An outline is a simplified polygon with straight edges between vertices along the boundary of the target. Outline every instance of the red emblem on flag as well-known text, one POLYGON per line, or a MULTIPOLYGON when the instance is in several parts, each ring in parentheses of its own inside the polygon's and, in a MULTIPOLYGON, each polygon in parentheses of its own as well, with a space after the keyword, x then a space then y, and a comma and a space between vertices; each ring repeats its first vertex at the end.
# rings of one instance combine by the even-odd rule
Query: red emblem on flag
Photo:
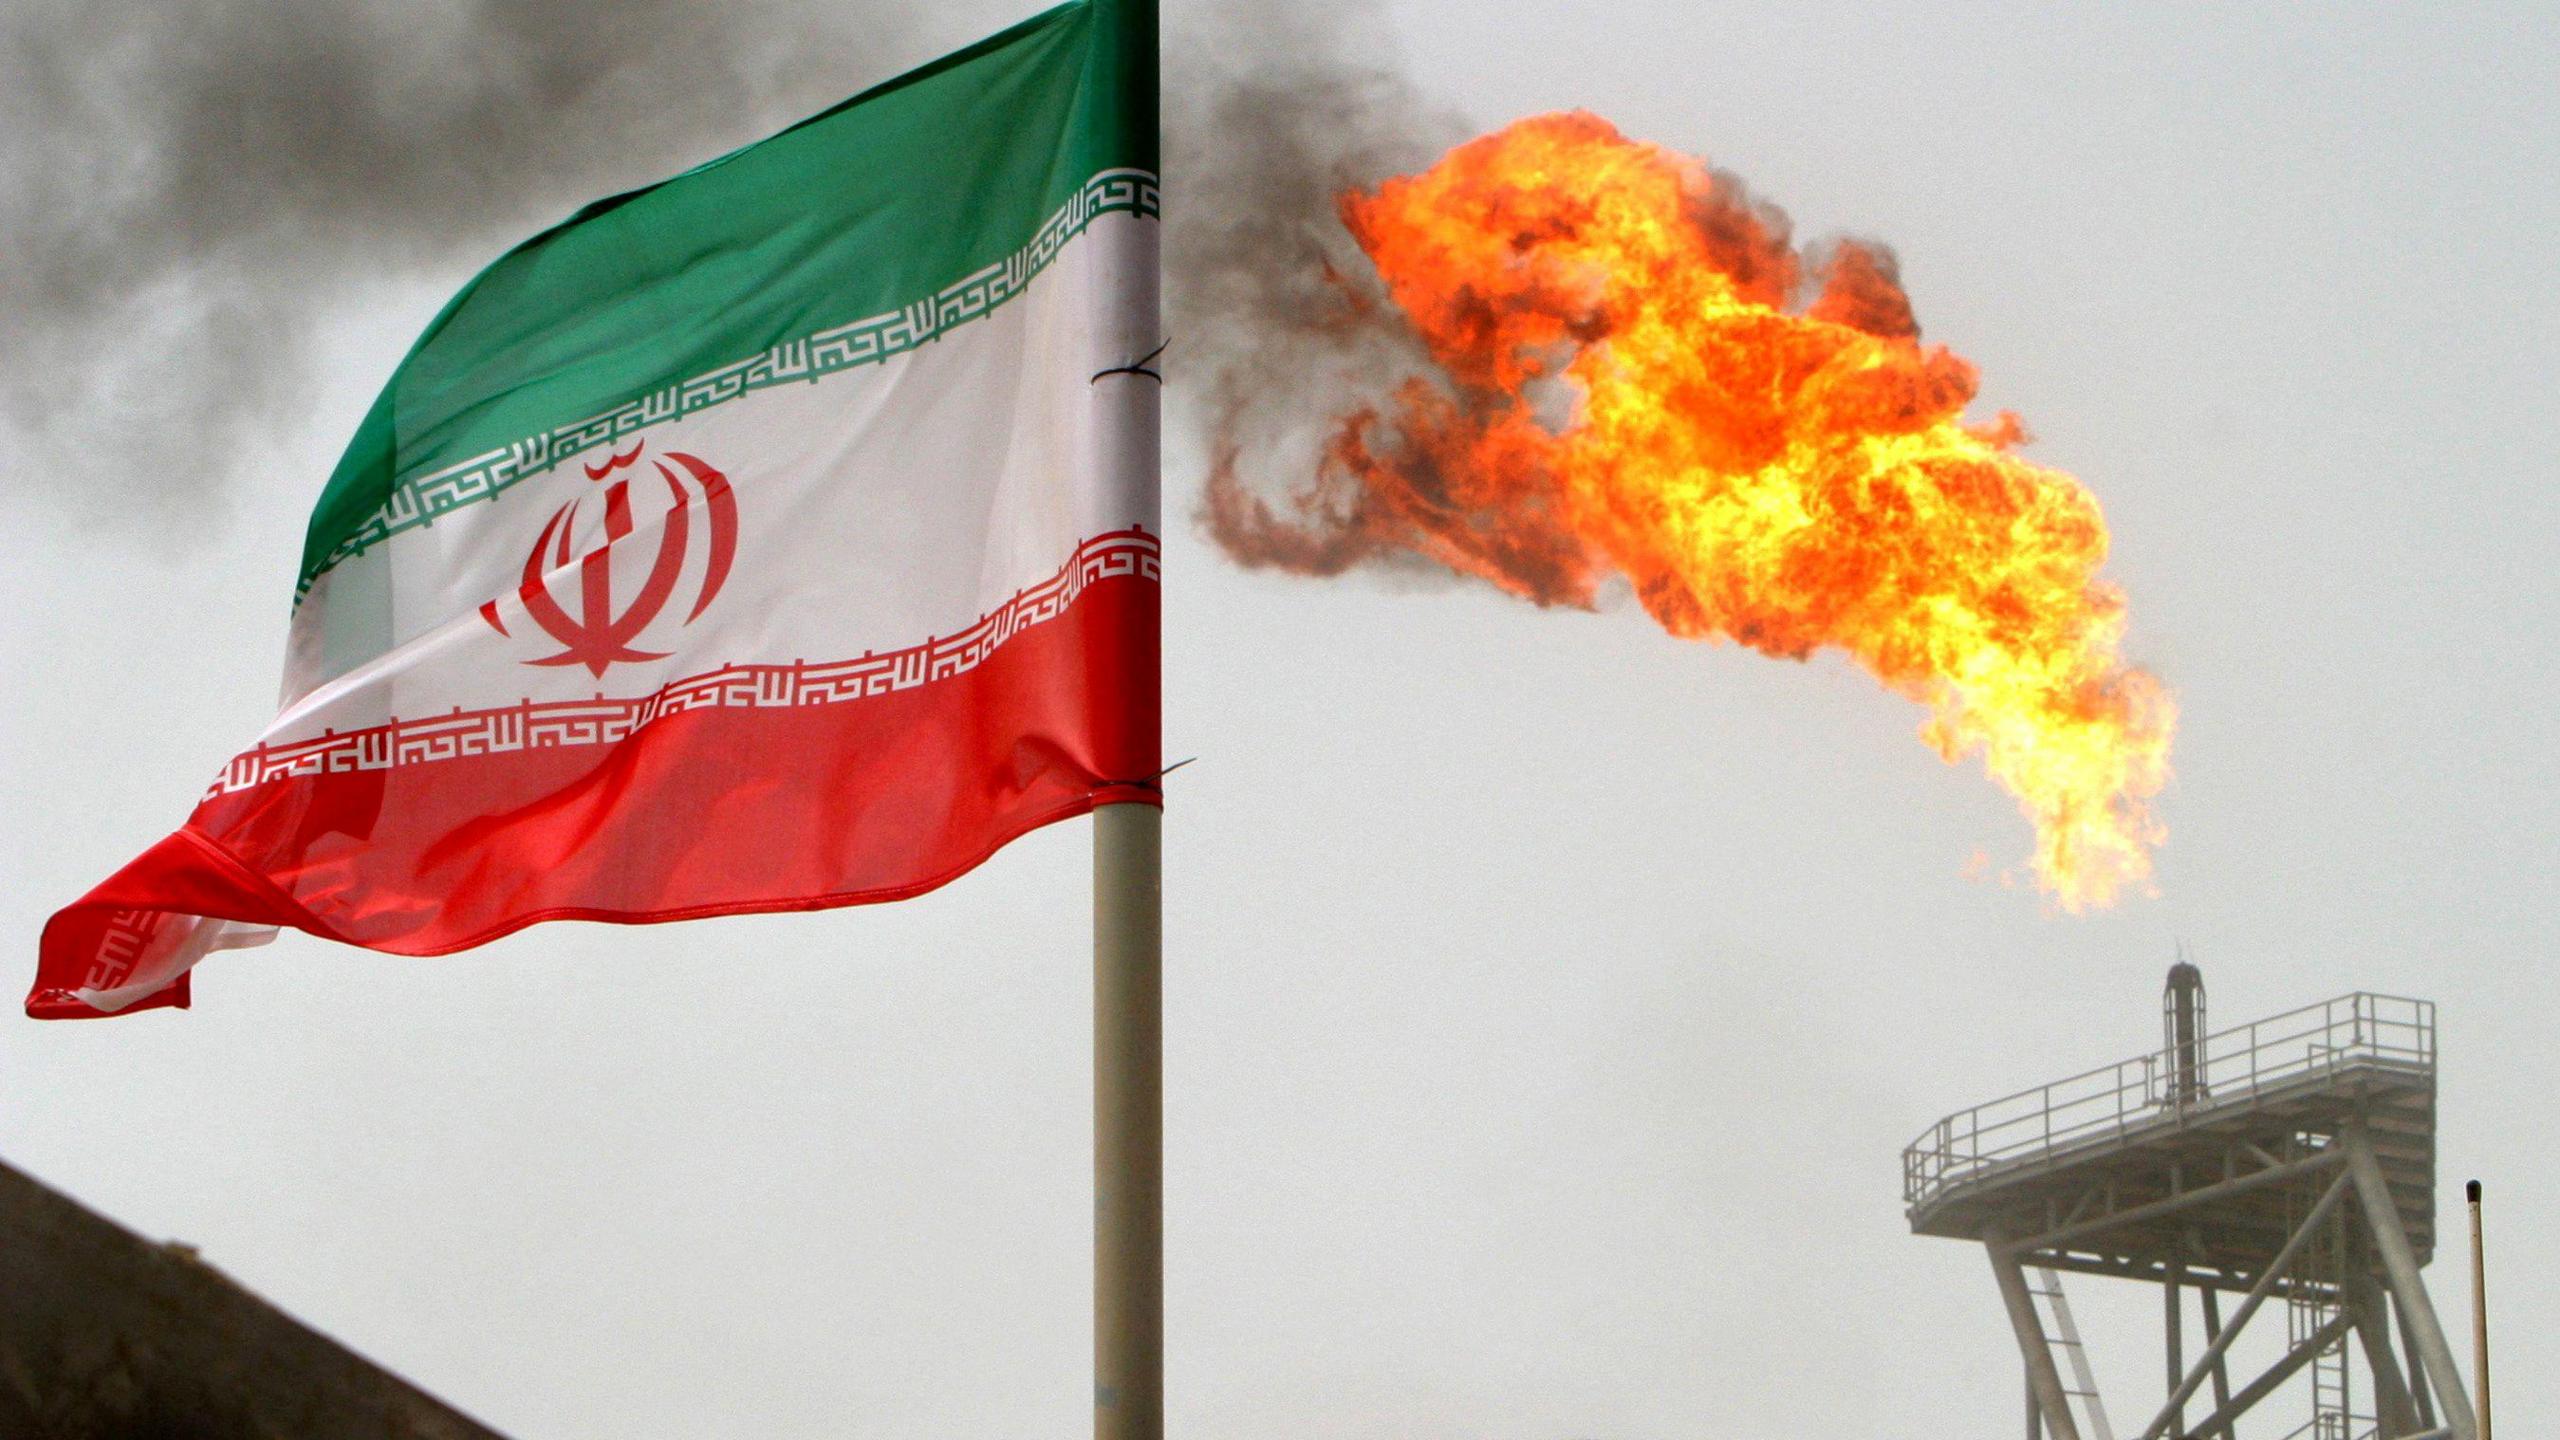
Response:
MULTIPOLYGON (((691 454, 668 451, 667 459, 653 462, 672 500, 664 514, 655 554, 637 592, 617 608, 613 582, 614 547, 633 534, 631 479, 616 479, 605 490, 604 543, 578 557, 569 552, 580 499, 573 499, 555 511, 527 556, 517 594, 536 625, 565 647, 558 653, 521 662, 539 666, 584 665, 598 678, 614 663, 659 659, 669 652, 637 650, 634 643, 673 601, 693 539, 698 509, 709 551, 693 603, 681 623, 688 625, 708 607, 726 581, 736 552, 737 514, 734 494, 724 474, 691 454), (573 557, 577 580, 576 615, 551 592, 553 578, 570 574, 573 557)), ((637 464, 642 446, 583 467, 591 480, 600 482, 637 464)), ((509 634, 494 600, 480 607, 481 617, 502 636, 509 634)))

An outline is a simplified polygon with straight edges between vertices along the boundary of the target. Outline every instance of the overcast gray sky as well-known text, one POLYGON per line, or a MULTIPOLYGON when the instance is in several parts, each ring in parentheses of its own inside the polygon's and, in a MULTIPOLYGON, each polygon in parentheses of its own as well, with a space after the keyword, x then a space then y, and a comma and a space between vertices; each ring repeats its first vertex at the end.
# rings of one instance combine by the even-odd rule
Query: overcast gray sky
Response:
MULTIPOLYGON (((1167 832, 1170 1422, 1175 1433, 1253 1440, 2015 1433, 2015 1354, 1977 1249, 1904 1233, 1897 1151, 1940 1113, 2153 1045, 2161 970, 2188 941, 2227 1022, 2364 987, 2442 1003, 2442 1183, 2490 1182, 2504 1413, 2560 1408, 2560 1148, 2553 1145, 2560 591, 2551 417, 2560 344, 2559 19, 2549 7, 1501 4, 1392 0, 1390 13, 1417 83, 1485 123, 1572 105, 1739 171, 1811 235, 1847 230, 1892 242, 1929 338, 1953 345, 2107 509, 2137 657, 2163 674, 2183 706, 2158 898, 2071 920, 1965 866, 2024 854, 2028 829, 1992 784, 1915 743, 1921 714, 1834 657, 1799 666, 1663 638, 1639 613, 1543 614, 1480 591, 1238 574, 1186 528, 1167 563, 1168 752, 1202 758, 1174 779, 1167 832)), ((456 958, 402 961, 289 938, 206 966, 194 1010, 89 1026, 0 1021, 0 1155, 150 1235, 184 1238, 245 1283, 503 1430, 530 1437, 1077 1434, 1088 1405, 1086 829, 1041 832, 947 890, 897 907, 635 929, 551 924, 456 958), (788 956, 798 997, 756 1004, 723 979, 745 954, 788 956)), ((373 389, 470 263, 326 299, 318 383, 226 502, 157 512, 148 535, 44 495, 76 458, 20 436, 1 499, 0 654, 13 696, 0 716, 0 925, 24 983, 41 920, 160 836, 269 710, 303 517, 373 389)), ((847 93, 1013 19, 1022 6, 965 0, 837 53, 792 54, 791 94, 847 93)), ((2156 1398, 2156 1299, 2081 1288, 2102 1384, 2156 1398)), ((1188 510, 1199 457, 1176 449, 1167 510, 1188 510)), ((2431 1273, 2440 1308, 2469 1303, 2450 1260, 2431 1273)))

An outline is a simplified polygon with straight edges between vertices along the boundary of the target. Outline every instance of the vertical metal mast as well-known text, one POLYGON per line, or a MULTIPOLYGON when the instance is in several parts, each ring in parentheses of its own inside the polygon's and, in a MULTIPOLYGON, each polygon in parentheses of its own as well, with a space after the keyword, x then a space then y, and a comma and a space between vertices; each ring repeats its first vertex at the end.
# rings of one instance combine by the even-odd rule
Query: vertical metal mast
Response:
POLYGON ((2467 1182, 2466 1190, 2470 1224, 2473 1300, 2476 1405, 2479 1440, 2491 1440, 2492 1428, 2487 1311, 2484 1256, 2481 1182, 2475 1179, 2467 1182))

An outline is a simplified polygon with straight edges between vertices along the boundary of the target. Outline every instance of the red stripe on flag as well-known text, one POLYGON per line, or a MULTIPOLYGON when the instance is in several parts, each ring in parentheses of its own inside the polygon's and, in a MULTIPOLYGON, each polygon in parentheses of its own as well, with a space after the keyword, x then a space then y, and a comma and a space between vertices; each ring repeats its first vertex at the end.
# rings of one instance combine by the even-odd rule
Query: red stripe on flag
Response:
MULTIPOLYGON (((463 950, 548 919, 642 923, 738 913, 814 909, 908 898, 958 878, 1023 833, 1115 801, 1158 803, 1158 585, 1152 578, 1096 580, 1056 619, 1018 632, 970 671, 837 705, 701 709, 663 716, 613 744, 524 749, 376 770, 288 777, 207 798, 181 830, 47 923, 29 1013, 43 1018, 98 1015, 73 992, 100 986, 133 927, 159 911, 284 926, 394 954, 427 955, 463 950)), ((189 1003, 186 975, 126 1010, 189 1003)))

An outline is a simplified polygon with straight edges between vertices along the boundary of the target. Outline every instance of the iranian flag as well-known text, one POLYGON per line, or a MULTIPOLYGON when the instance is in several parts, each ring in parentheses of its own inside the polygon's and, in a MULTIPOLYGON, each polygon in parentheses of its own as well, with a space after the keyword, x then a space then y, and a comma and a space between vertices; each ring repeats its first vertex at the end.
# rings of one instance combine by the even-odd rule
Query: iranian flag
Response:
POLYGON ((604 199, 500 257, 446 306, 383 389, 318 501, 296 579, 282 710, 222 768, 185 824, 47 924, 29 1014, 76 1018, 188 1003, 190 969, 209 951, 263 942, 282 926, 376 950, 420 956, 471 947, 545 919, 646 921, 896 900, 949 882, 1025 831, 1109 804, 1158 802, 1157 173, 1152 6, 1068 4, 658 186, 604 199))

